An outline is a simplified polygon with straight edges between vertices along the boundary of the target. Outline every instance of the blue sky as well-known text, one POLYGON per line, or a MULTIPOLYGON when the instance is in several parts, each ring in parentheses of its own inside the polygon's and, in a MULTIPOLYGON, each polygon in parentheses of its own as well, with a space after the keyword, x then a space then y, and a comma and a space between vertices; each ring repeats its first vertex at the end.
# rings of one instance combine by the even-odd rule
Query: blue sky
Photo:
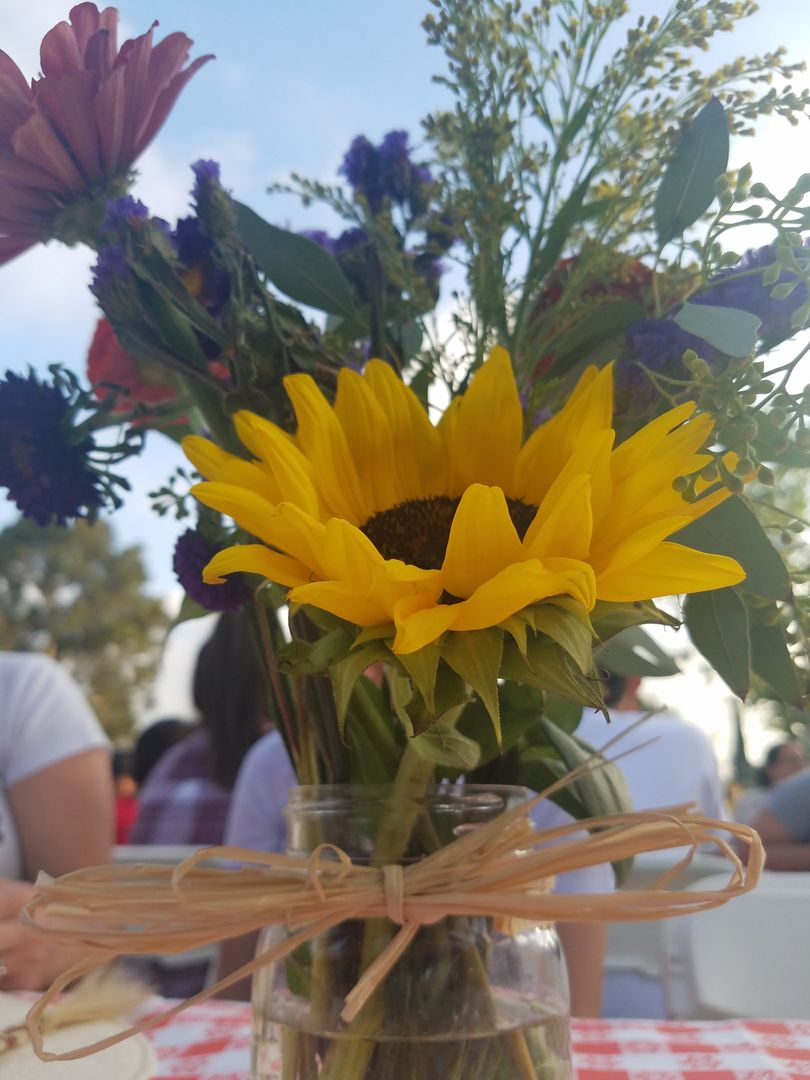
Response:
MULTIPOLYGON (((392 128, 407 127, 418 142, 420 117, 446 100, 444 90, 430 81, 441 66, 441 54, 427 46, 419 23, 429 7, 424 0, 232 0, 227 4, 202 3, 198 0, 122 0, 119 6, 126 36, 142 32, 155 17, 160 21, 159 35, 181 28, 195 40, 193 55, 214 51, 218 58, 195 75, 159 137, 141 161, 137 191, 153 211, 169 218, 184 212, 190 180, 189 162, 204 156, 221 161, 224 182, 269 219, 299 227, 329 223, 324 211, 301 209, 294 200, 265 194, 267 183, 287 177, 291 169, 324 180, 331 180, 350 139, 361 131, 376 140, 392 128)), ((94 304, 86 287, 91 259, 87 252, 50 247, 34 251, 0 269, 0 335, 3 369, 62 362, 81 371, 95 319, 94 304)), ((178 525, 151 515, 146 491, 159 484, 180 456, 168 443, 153 435, 142 458, 127 465, 134 492, 113 523, 122 542, 141 542, 153 587, 161 592, 171 587, 170 553, 178 525)), ((810 53, 810 25, 797 17, 795 0, 771 0, 706 59, 712 67, 740 53, 760 52, 786 41, 794 59, 810 53)), ((43 33, 65 15, 70 4, 61 0, 4 0, 0 12, 0 44, 30 76, 36 71, 38 43, 43 33)), ((777 122, 767 124, 755 147, 749 140, 734 150, 739 162, 754 159, 760 179, 787 179, 810 169, 807 136, 777 122)), ((630 3, 634 14, 662 12, 664 4, 630 3)), ((0 501, 0 526, 14 519, 13 507, 0 501)))

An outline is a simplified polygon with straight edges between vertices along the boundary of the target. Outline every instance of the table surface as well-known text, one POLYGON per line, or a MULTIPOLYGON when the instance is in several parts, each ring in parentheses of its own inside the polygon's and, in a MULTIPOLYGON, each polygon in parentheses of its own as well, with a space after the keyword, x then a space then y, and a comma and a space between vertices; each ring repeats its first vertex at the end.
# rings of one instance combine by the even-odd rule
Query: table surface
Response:
MULTIPOLYGON (((574 1020, 572 1027, 577 1080, 795 1080, 810 1077, 810 1021, 759 1021, 669 1022, 633 1020, 597 1021, 574 1020)), ((247 1080, 251 1037, 249 1005, 216 1001, 190 1008, 149 1033, 160 1061, 155 1080, 247 1080)))

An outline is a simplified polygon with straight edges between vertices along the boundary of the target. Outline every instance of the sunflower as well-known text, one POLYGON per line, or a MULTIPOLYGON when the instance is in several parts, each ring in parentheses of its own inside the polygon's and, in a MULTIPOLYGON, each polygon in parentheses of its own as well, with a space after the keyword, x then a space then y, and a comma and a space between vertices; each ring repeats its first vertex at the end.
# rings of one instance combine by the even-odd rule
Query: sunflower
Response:
POLYGON ((362 374, 342 369, 334 404, 329 403, 310 376, 296 373, 284 381, 298 422, 294 437, 251 411, 235 413, 236 432, 253 459, 240 459, 197 435, 184 440, 185 453, 206 480, 192 490, 202 503, 229 516, 261 543, 233 546, 218 553, 204 569, 205 582, 216 583, 232 572, 254 573, 288 588, 291 602, 318 607, 362 628, 392 626, 393 651, 404 656, 438 640, 444 634, 494 628, 538 602, 568 598, 590 612, 597 600, 625 602, 734 585, 745 575, 734 559, 694 550, 666 539, 727 496, 724 490, 690 503, 672 488, 674 478, 696 472, 711 460, 704 451, 713 423, 690 402, 675 407, 614 448, 612 369, 587 368, 563 409, 524 441, 522 409, 508 353, 496 346, 463 395, 455 397, 435 427, 420 401, 384 361, 371 360, 362 374))

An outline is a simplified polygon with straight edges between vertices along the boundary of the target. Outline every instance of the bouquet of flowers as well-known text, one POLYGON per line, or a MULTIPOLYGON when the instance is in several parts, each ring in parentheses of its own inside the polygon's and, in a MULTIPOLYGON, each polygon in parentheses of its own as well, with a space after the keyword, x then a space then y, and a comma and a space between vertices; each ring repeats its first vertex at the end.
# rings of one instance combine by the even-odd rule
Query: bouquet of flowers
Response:
MULTIPOLYGON (((87 364, 90 387, 59 366, 48 379, 10 371, 0 385, 0 480, 22 511, 42 523, 94 515, 122 498, 114 466, 155 432, 181 443, 198 479, 183 469, 154 494, 157 512, 197 517, 174 550, 174 568, 190 599, 185 615, 250 604, 275 719, 302 784, 390 783, 398 798, 419 799, 441 777, 546 787, 590 758, 574 733, 582 704, 603 708, 598 649, 630 626, 678 622, 654 604, 655 597, 685 595, 684 617, 693 642, 737 694, 746 697, 752 671, 791 707, 800 708, 807 684, 807 604, 800 575, 791 580, 780 550, 804 525, 766 495, 783 469, 810 465, 806 390, 795 382, 804 346, 789 360, 784 348, 810 321, 807 175, 780 195, 728 168, 729 139, 768 112, 803 119, 810 96, 770 85, 796 71, 779 52, 701 74, 685 55, 754 10, 750 1, 679 0, 664 17, 639 18, 610 62, 602 61, 605 35, 626 19, 625 1, 548 0, 530 11, 503 0, 434 0, 424 30, 444 55, 443 81, 456 105, 425 120, 424 160, 415 160, 405 131, 391 130, 377 146, 361 135, 349 146, 335 187, 293 176, 286 188, 338 212, 347 227, 338 235, 285 231, 236 200, 211 160, 193 165, 192 213, 171 226, 132 196, 133 166, 206 56, 187 64, 191 42, 179 33, 154 44, 151 31, 117 48, 117 12, 82 2, 42 42, 42 75, 29 85, 10 58, 0 52, 0 253, 6 261, 41 240, 88 244, 98 252, 91 288, 102 312, 87 364), (740 254, 727 245, 752 223, 770 230, 770 243, 740 254), (757 514, 763 501, 781 518, 774 545, 757 514), (449 307, 441 291, 448 264, 460 284, 449 307)), ((368 1024, 386 1007, 380 998, 340 1067, 330 1057, 323 1075, 384 1077, 425 1074, 425 1059, 369 1049, 368 1024)), ((623 810, 620 777, 607 765, 551 795, 580 818, 623 810)), ((438 841, 398 806, 383 812, 372 860, 379 865, 433 849, 438 841)), ((305 987, 325 977, 329 948, 301 961, 305 987)), ((314 1076, 320 1050, 298 1047, 294 1076, 314 1076)), ((459 982, 455 963, 477 971, 464 947, 430 992, 459 982)), ((512 1057, 482 1067, 488 1076, 514 1076, 512 1057)), ((359 972, 373 960, 372 935, 361 935, 359 972)), ((399 972, 403 994, 418 966, 399 972)))

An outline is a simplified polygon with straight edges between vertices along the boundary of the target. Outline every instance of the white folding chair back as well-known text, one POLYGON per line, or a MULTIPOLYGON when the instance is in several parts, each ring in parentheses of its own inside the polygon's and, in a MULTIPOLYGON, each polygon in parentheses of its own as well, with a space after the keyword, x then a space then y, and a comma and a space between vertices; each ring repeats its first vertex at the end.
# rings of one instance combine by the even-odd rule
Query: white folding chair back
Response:
MULTIPOLYGON (((725 1017, 769 1019, 810 1019, 810 873, 764 873, 756 889, 721 907, 659 922, 668 1016, 685 1019, 707 1019, 725 1017)), ((689 889, 697 891, 721 889, 728 880, 728 873, 718 873, 694 882, 689 889)))
MULTIPOLYGON (((662 968, 658 924, 654 922, 630 922, 609 924, 605 964, 606 972, 629 972, 655 979, 662 977, 662 968)), ((637 856, 627 880, 622 884, 622 891, 641 890, 649 887, 679 860, 670 850, 637 856)), ((682 872, 667 887, 671 889, 685 889, 694 881, 715 871, 722 862, 718 857, 698 852, 682 872)))
MULTIPOLYGON (((120 864, 153 863, 164 865, 177 865, 199 849, 199 845, 166 844, 168 845, 118 845, 114 846, 113 862, 120 864)), ((209 967, 209 981, 213 974, 218 958, 218 945, 201 946, 201 947, 178 954, 147 957, 163 968, 170 969, 206 962, 209 967)))

